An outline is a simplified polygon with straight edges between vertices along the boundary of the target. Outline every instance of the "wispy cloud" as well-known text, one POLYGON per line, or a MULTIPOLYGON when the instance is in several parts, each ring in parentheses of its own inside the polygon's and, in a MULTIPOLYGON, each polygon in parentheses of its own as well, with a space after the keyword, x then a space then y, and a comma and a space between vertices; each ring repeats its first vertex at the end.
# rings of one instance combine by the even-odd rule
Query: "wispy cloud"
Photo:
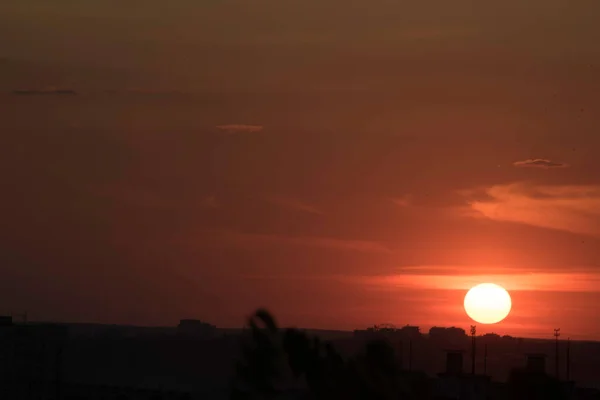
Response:
POLYGON ((544 169, 559 168, 565 168, 570 166, 566 163, 556 162, 546 159, 526 159, 528 160, 518 161, 513 163, 514 167, 529 168, 540 168, 544 169))
POLYGON ((451 28, 429 27, 423 27, 410 29, 404 31, 402 36, 407 38, 414 39, 424 39, 456 37, 462 37, 469 36, 475 33, 471 30, 460 28, 451 28))
POLYGON ((248 133, 253 133, 262 131, 264 127, 261 125, 256 125, 236 124, 230 124, 226 125, 219 125, 215 127, 223 132, 230 133, 239 133, 243 132, 248 133))
POLYGON ((183 95, 188 93, 180 90, 174 89, 168 89, 146 88, 124 88, 126 89, 114 90, 110 90, 106 91, 107 94, 116 95, 129 95, 127 94, 136 95, 146 95, 150 96, 169 95, 183 95))
POLYGON ((14 95, 75 95, 78 93, 71 89, 62 89, 51 87, 47 88, 39 89, 25 89, 15 90, 11 93, 14 95))
POLYGON ((537 186, 532 184, 519 183, 504 185, 496 185, 485 190, 486 199, 479 199, 470 203, 471 208, 478 212, 480 216, 494 220, 515 222, 587 235, 600 236, 600 185, 592 185, 537 186))
POLYGON ((309 247, 321 248, 337 250, 373 253, 392 253, 391 249, 378 242, 362 240, 343 239, 327 237, 309 236, 290 236, 273 234, 269 234, 229 232, 212 232, 210 236, 218 241, 218 243, 233 247, 254 249, 263 247, 280 246, 309 247))
POLYGON ((372 277, 361 277, 360 280, 371 287, 384 289, 395 288, 452 290, 467 290, 480 283, 491 282, 501 285, 510 291, 547 291, 570 292, 596 292, 600 282, 600 274, 591 272, 559 273, 549 273, 539 272, 527 273, 510 272, 499 274, 486 274, 456 275, 402 274, 372 277))
POLYGON ((412 199, 410 195, 406 195, 400 197, 391 199, 394 204, 401 207, 407 207, 411 205, 412 203, 412 199))
POLYGON ((268 196, 264 198, 268 202, 277 206, 288 209, 294 211, 304 212, 312 214, 322 215, 324 213, 313 206, 296 199, 277 196, 268 196))

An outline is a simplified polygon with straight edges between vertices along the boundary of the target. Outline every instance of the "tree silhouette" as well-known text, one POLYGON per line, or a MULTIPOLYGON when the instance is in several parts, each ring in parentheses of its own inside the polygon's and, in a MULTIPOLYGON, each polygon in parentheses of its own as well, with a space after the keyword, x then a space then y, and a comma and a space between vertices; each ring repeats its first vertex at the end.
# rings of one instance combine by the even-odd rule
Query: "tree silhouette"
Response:
POLYGON ((249 320, 250 340, 244 343, 242 350, 242 358, 237 368, 232 399, 273 399, 294 384, 303 383, 309 397, 316 400, 338 398, 357 400, 385 400, 402 398, 404 392, 398 378, 400 370, 393 347, 384 339, 374 340, 367 343, 364 351, 359 355, 345 359, 338 353, 330 342, 322 342, 318 337, 312 337, 297 329, 279 329, 273 317, 265 310, 258 310, 249 320))
POLYGON ((307 386, 313 398, 319 399, 330 398, 340 392, 340 384, 343 380, 345 366, 343 358, 338 354, 330 343, 322 343, 319 338, 309 338, 307 334, 295 329, 287 329, 284 334, 283 342, 283 346, 291 370, 296 378, 304 378, 307 386))
POLYGON ((397 399, 400 393, 398 382, 398 375, 400 371, 400 367, 397 363, 394 350, 387 340, 383 339, 376 339, 368 342, 363 353, 358 355, 351 363, 354 376, 352 381, 357 383, 358 387, 355 391, 357 394, 356 398, 365 399, 397 399))
POLYGON ((274 318, 266 310, 260 309, 248 320, 249 333, 250 337, 242 343, 242 358, 236 366, 236 375, 234 379, 234 385, 231 396, 232 399, 274 399, 280 391, 278 387, 278 381, 283 375, 284 360, 280 345, 279 330, 274 318))

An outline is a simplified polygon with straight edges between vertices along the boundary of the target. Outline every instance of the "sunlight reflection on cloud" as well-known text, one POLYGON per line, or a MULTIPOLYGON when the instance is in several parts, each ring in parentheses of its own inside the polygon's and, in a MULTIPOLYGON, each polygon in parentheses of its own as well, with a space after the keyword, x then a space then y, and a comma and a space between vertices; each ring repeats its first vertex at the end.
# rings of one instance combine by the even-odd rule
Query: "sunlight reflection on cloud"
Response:
POLYGON ((515 222, 587 235, 600 236, 600 186, 596 185, 535 186, 522 183, 503 185, 496 185, 484 190, 489 199, 470 202, 470 207, 484 217, 495 220, 515 222))

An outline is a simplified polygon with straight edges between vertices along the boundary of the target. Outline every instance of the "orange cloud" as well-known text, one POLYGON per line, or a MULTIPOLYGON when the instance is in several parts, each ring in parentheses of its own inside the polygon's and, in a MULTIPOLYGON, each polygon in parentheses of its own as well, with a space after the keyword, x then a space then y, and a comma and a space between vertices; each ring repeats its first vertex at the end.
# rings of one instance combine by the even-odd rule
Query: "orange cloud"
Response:
POLYGON ((522 183, 518 184, 496 185, 486 190, 487 199, 470 202, 470 207, 484 217, 494 220, 516 222, 536 226, 595 236, 600 236, 600 185, 592 185, 536 186, 522 183))
POLYGON ((548 169, 553 168, 565 168, 570 166, 565 163, 556 162, 546 159, 526 159, 528 160, 514 162, 513 164, 515 167, 538 168, 548 169))
POLYGON ((411 205, 412 203, 412 196, 410 195, 407 195, 400 197, 392 199, 393 203, 401 207, 407 207, 411 205))
POLYGON ((589 272, 567 273, 551 273, 535 272, 530 273, 485 274, 465 275, 446 275, 402 274, 374 277, 364 277, 360 279, 366 283, 383 289, 390 288, 406 288, 452 290, 467 290, 480 283, 489 282, 498 284, 510 291, 547 291, 570 292, 584 292, 595 293, 600 283, 600 274, 589 272))

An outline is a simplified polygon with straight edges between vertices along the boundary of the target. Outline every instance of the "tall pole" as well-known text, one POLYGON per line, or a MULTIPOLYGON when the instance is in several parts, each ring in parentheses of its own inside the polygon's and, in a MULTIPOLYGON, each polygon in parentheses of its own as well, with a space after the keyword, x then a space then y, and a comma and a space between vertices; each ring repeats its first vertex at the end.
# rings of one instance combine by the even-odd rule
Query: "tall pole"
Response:
POLYGON ((412 371, 412 340, 413 339, 409 340, 409 358, 408 367, 409 371, 412 371))
POLYGON ((487 375, 487 342, 484 347, 484 375, 487 375))
POLYGON ((557 379, 560 379, 559 368, 559 344, 560 328, 556 328, 554 329, 555 343, 555 374, 557 379))
POLYGON ((470 327, 470 331, 472 340, 472 375, 476 374, 475 373, 475 364, 476 338, 476 327, 477 326, 473 325, 470 327))
POLYGON ((62 368, 63 346, 62 342, 57 350, 55 364, 56 381, 55 385, 56 395, 56 399, 59 400, 62 398, 62 368))
POLYGON ((570 343, 570 338, 568 338, 567 343, 567 380, 569 381, 571 377, 571 367, 570 348, 571 344, 570 343))

